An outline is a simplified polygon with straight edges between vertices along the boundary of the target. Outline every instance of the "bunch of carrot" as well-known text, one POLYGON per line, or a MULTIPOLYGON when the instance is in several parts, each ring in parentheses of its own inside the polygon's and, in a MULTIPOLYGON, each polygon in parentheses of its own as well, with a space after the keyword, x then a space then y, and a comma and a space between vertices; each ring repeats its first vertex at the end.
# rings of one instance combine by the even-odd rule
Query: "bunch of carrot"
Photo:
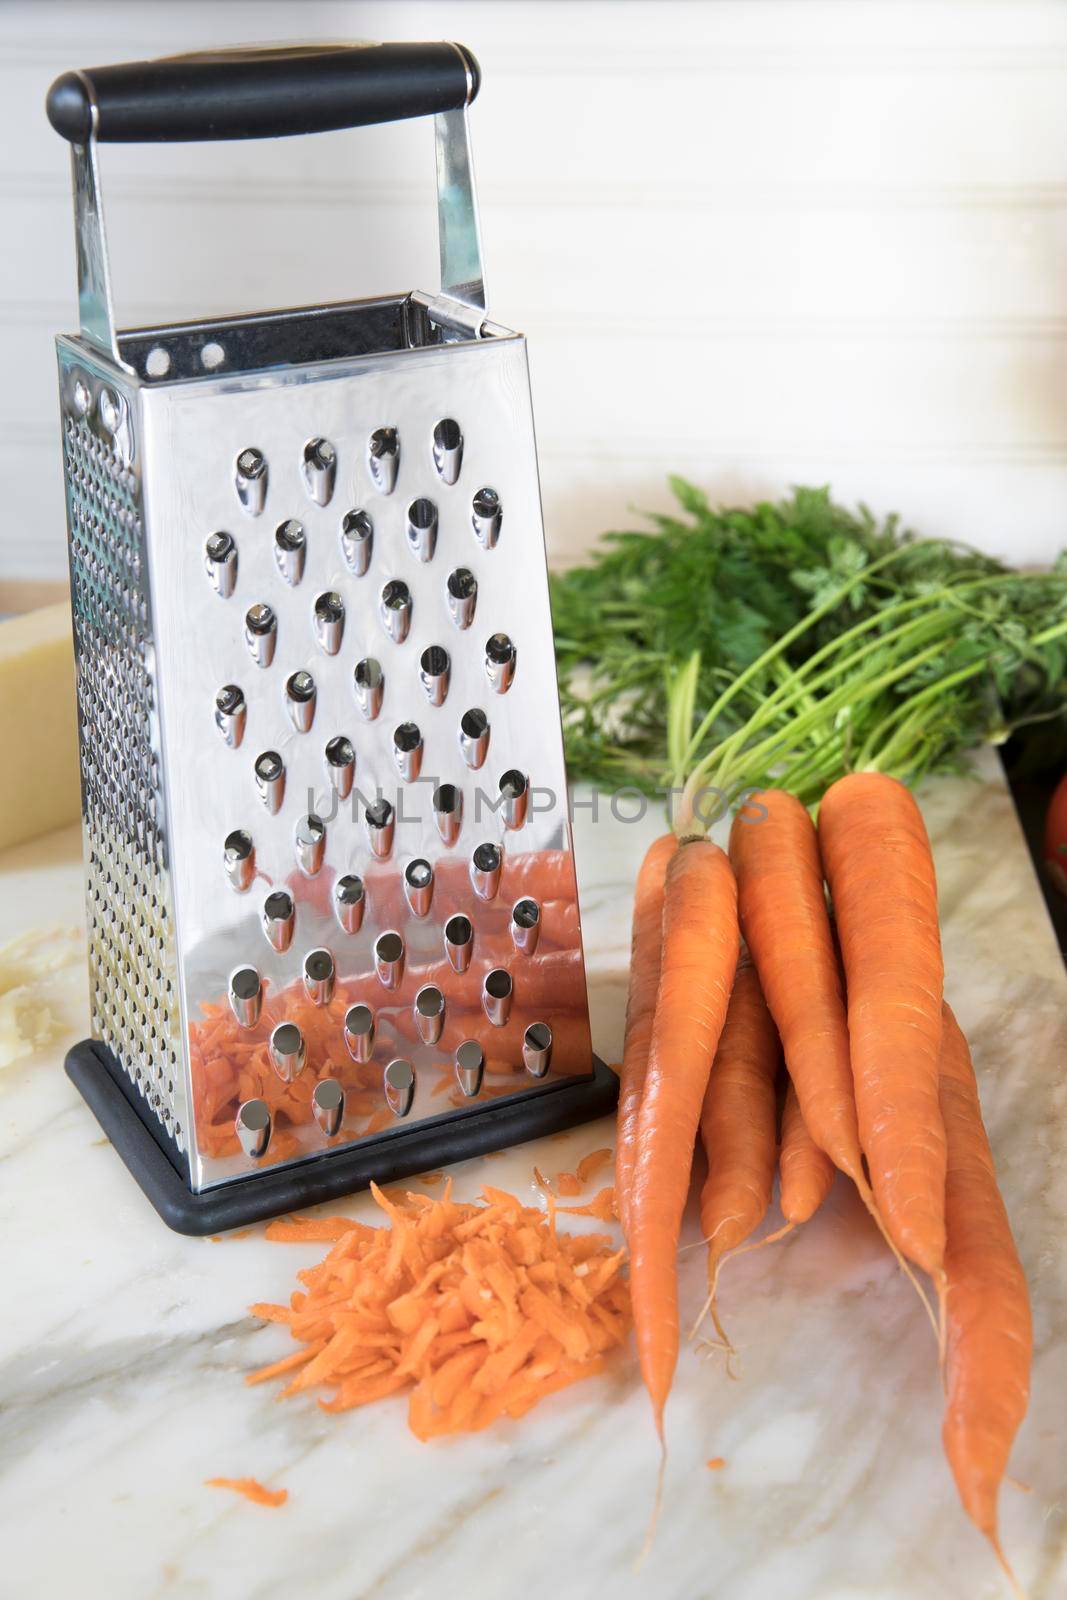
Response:
POLYGON ((943 1442, 965 1509, 1001 1556, 997 1530, 997 1493, 1028 1398, 1031 1328, 1026 1285, 996 1181, 967 1044, 945 1002, 934 866, 920 811, 907 789, 888 776, 866 772, 842 778, 823 795, 816 827, 803 804, 783 791, 760 791, 734 819, 728 855, 706 838, 662 837, 649 850, 639 875, 634 906, 631 978, 618 1116, 616 1202, 630 1251, 630 1286, 639 1358, 659 1437, 679 1349, 676 1253, 698 1135, 709 1162, 699 1213, 707 1240, 711 1314, 720 1266, 760 1223, 769 1207, 776 1167, 786 1231, 811 1217, 829 1192, 835 1167, 850 1179, 906 1273, 927 1273, 938 1295, 946 1393, 943 1442), (777 1079, 783 1057, 786 1085, 779 1126, 777 1079))

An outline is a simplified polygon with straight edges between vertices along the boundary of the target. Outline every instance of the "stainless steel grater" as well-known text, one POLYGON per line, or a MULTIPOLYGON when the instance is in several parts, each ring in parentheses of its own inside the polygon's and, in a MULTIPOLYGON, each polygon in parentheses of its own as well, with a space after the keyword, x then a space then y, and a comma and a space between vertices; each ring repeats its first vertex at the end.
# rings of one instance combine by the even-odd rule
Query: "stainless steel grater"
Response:
POLYGON ((236 51, 66 73, 49 91, 49 119, 72 144, 81 334, 57 339, 80 723, 93 1039, 71 1051, 67 1068, 166 1221, 186 1232, 208 1232, 565 1126, 609 1108, 616 1080, 592 1055, 560 727, 525 339, 488 319, 466 110, 480 82, 474 57, 457 44, 405 44, 236 51), (98 143, 280 136, 427 115, 435 121, 442 290, 122 332, 115 331, 97 165, 98 143))

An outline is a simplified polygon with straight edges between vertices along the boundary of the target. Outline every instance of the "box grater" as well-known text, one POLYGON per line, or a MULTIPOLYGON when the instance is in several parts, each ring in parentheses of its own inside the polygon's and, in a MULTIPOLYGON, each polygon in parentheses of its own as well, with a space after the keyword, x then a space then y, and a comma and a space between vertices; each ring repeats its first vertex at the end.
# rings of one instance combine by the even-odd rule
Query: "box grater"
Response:
POLYGON ((480 74, 464 47, 439 43, 239 50, 66 73, 49 91, 49 118, 72 146, 81 334, 57 339, 78 690, 93 1038, 72 1050, 66 1067, 165 1221, 185 1232, 210 1232, 564 1127, 610 1108, 616 1080, 592 1055, 566 790, 525 339, 487 319, 467 114, 480 74), (434 117, 442 290, 117 333, 113 319, 96 150, 98 143, 275 137, 428 115, 434 117))

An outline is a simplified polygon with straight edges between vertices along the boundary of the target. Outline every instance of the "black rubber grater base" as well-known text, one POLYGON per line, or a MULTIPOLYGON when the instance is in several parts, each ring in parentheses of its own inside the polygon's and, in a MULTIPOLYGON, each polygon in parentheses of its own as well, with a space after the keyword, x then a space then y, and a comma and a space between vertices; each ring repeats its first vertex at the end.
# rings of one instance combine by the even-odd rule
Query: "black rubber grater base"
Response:
POLYGON ((354 1148, 332 1151, 289 1167, 271 1169, 198 1193, 190 1190, 184 1177, 139 1110, 136 1093, 103 1045, 85 1040, 69 1050, 64 1067, 138 1184, 166 1224, 179 1233, 198 1236, 220 1233, 364 1189, 373 1181, 382 1185, 560 1131, 612 1112, 618 1097, 618 1078, 595 1056, 593 1078, 558 1083, 522 1099, 495 1102, 433 1125, 416 1125, 354 1148))

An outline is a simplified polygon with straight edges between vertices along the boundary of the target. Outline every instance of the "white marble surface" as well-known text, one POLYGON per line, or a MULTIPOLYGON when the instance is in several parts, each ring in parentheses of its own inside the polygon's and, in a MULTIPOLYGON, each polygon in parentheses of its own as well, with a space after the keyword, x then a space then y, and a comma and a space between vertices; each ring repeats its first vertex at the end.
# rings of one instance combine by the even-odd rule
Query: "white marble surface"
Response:
MULTIPOLYGON (((149 1208, 60 1070, 66 1039, 0 1075, 0 1223, 4 1257, 0 1355, 0 1594, 7 1600, 294 1600, 505 1600, 532 1595, 580 1600, 990 1600, 1007 1592, 982 1542, 962 1516, 940 1449, 938 1380, 929 1327, 843 1184, 811 1225, 784 1246, 735 1264, 721 1306, 742 1355, 738 1380, 685 1350, 668 1415, 670 1456, 663 1513, 653 1554, 635 1571, 657 1465, 652 1430, 631 1352, 594 1379, 479 1437, 422 1446, 407 1433, 402 1399, 332 1420, 305 1397, 280 1404, 241 1383, 242 1372, 287 1350, 289 1336, 246 1315, 248 1302, 285 1295, 297 1268, 322 1252, 247 1238, 196 1242, 169 1234, 149 1208), (201 1483, 212 1475, 253 1476, 291 1491, 286 1507, 266 1511, 201 1483)), ((1067 1351, 1064 1344, 1067 1199, 1067 982, 1009 800, 988 759, 978 781, 937 780, 922 796, 940 872, 949 994, 972 1041, 1000 1175, 1033 1291, 1037 1348, 1033 1403, 1012 1463, 1029 1492, 1005 1486, 1003 1533, 1033 1600, 1067 1595, 1067 1351)), ((624 996, 630 884, 658 818, 630 827, 579 816, 578 835, 596 1043, 609 1060, 618 1057, 624 996)), ((80 850, 74 833, 54 836, 0 859, 0 943, 25 928, 80 918, 80 850)), ((483 1178, 530 1195, 533 1162, 554 1173, 613 1137, 609 1121, 455 1170, 459 1193, 472 1195, 483 1178)), ((84 979, 78 969, 54 981, 72 1040, 85 1010, 84 979)), ((699 1306, 704 1267, 699 1249, 683 1257, 683 1308, 699 1306)), ((333 1209, 369 1210, 363 1199, 333 1209)))

